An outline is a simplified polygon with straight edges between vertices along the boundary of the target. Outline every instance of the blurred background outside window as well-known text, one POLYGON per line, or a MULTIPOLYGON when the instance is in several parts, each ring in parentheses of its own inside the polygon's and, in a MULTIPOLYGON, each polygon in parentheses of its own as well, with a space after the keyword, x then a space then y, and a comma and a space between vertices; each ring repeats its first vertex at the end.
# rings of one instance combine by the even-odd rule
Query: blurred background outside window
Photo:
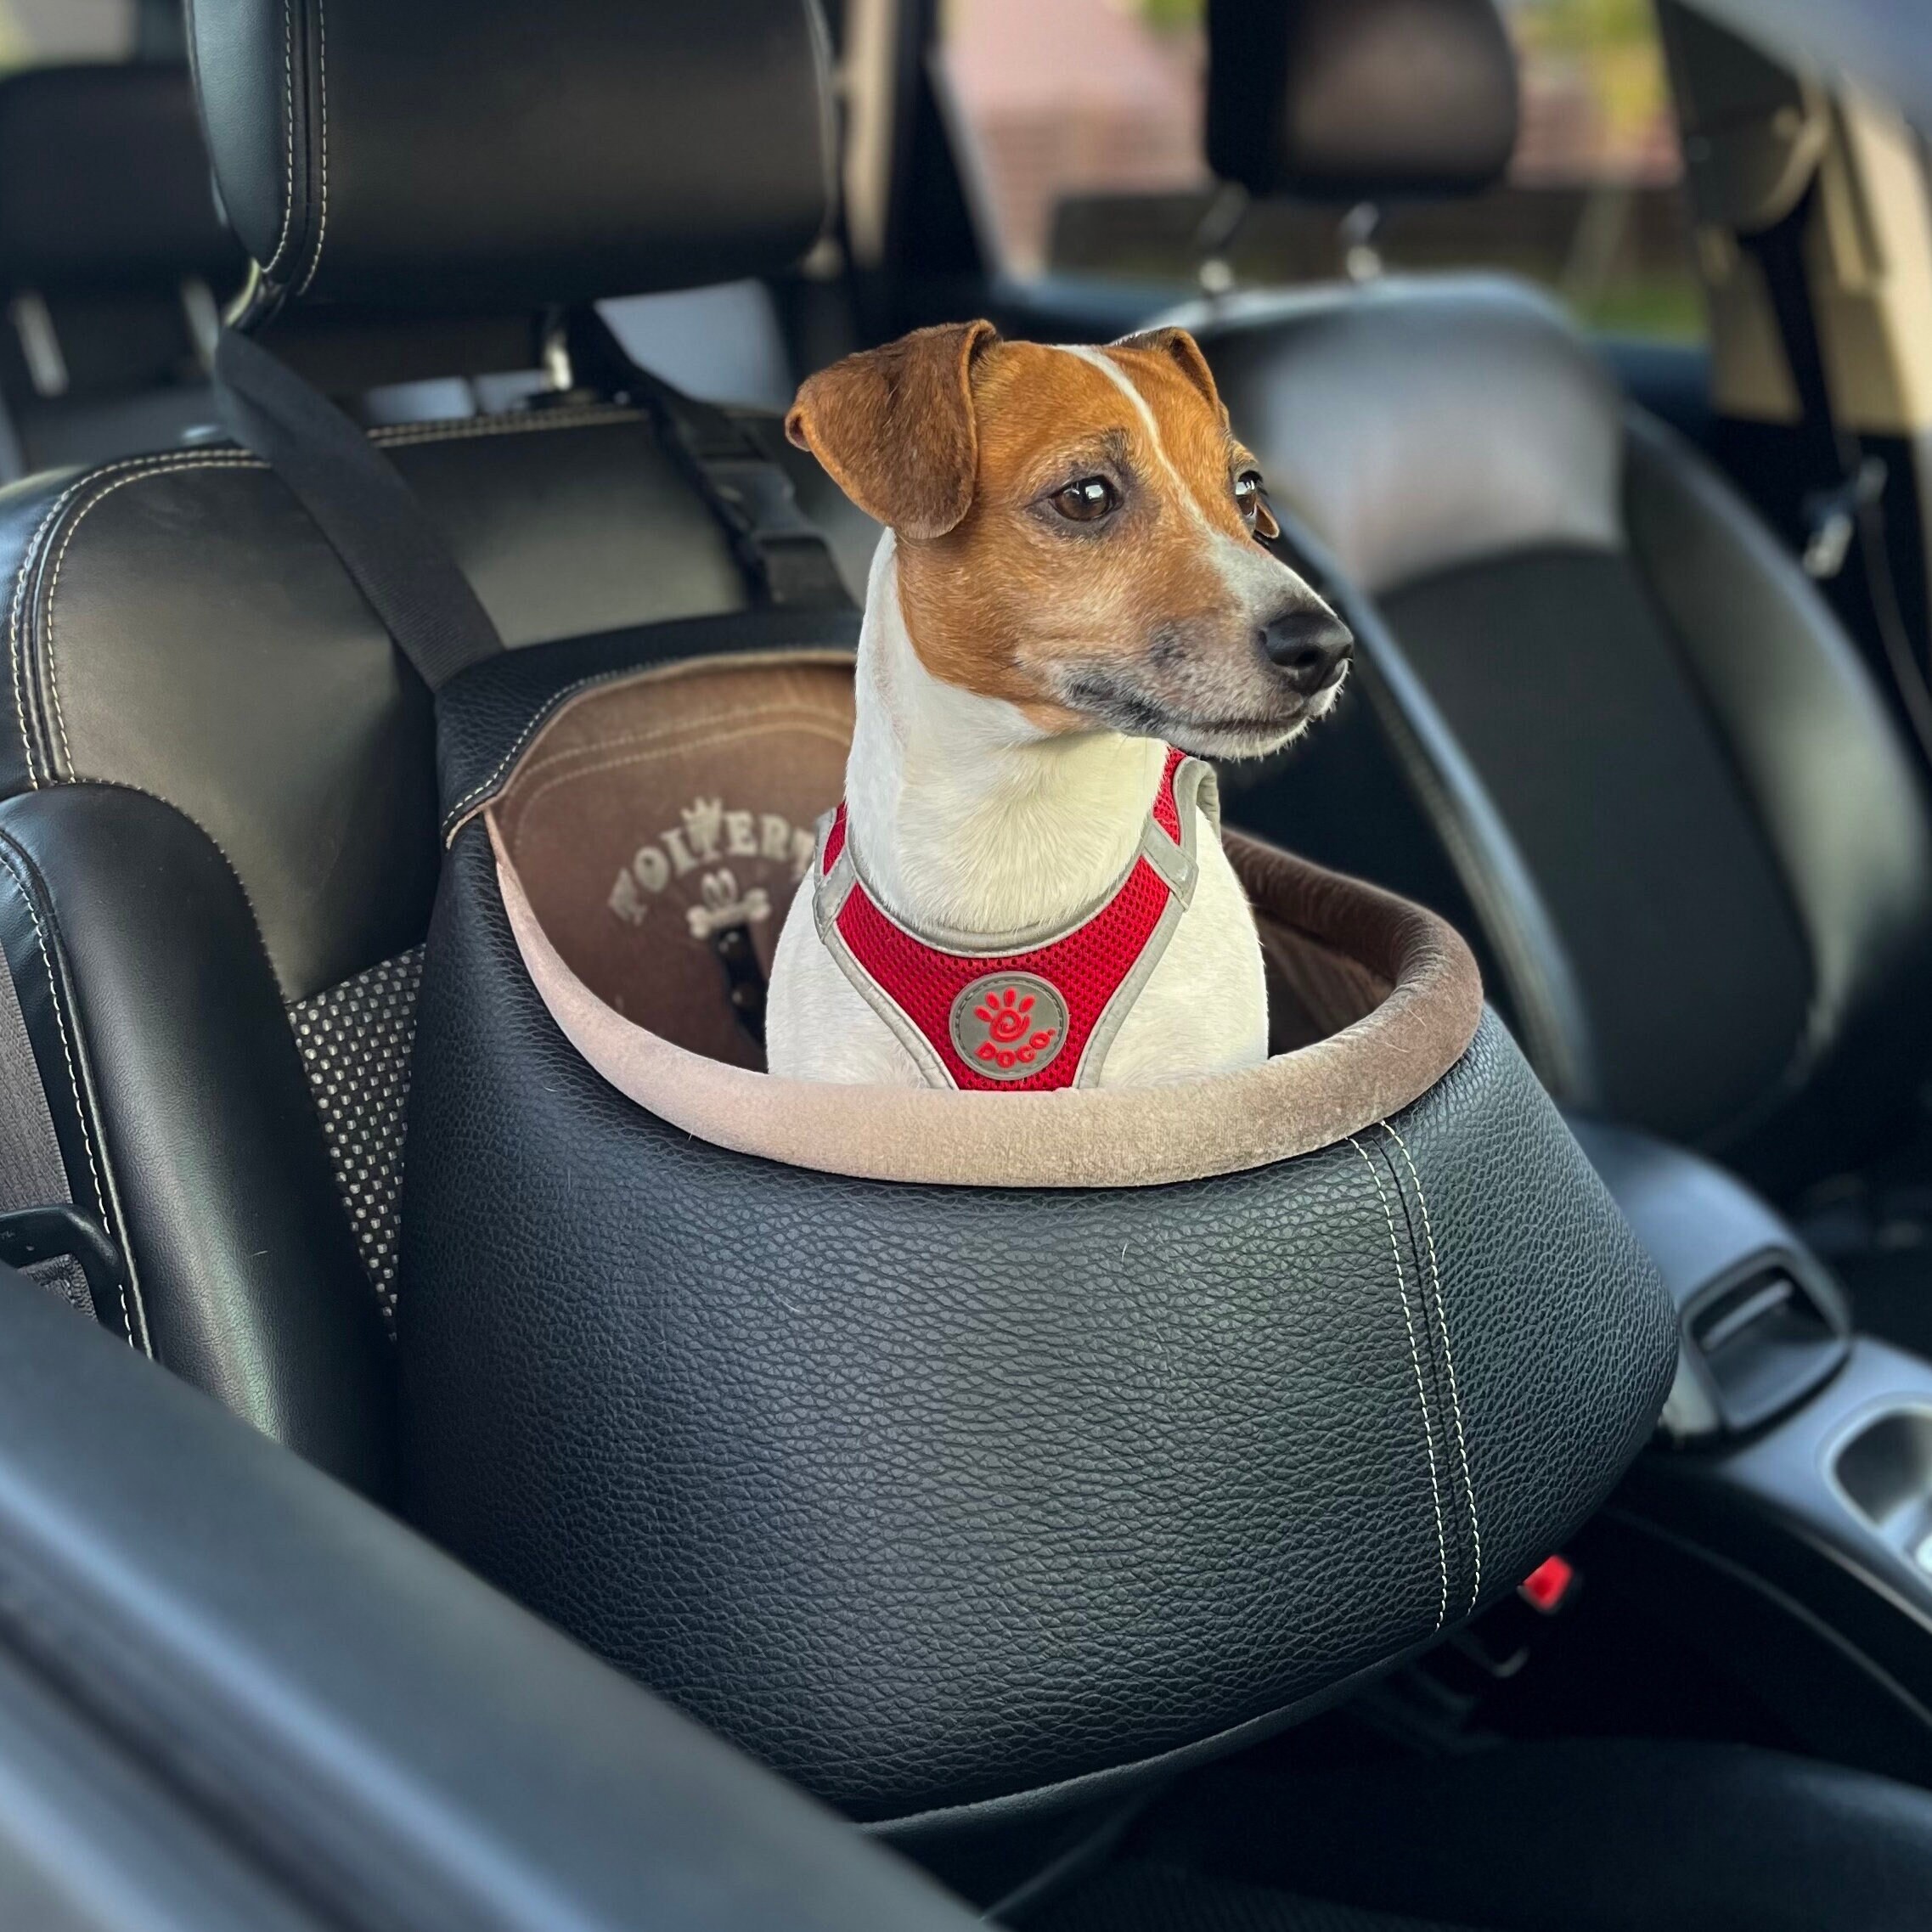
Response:
MULTIPOLYGON (((943 0, 941 75, 976 169, 987 235, 1009 273, 1103 274, 1163 284, 1191 281, 1199 270, 1202 226, 1214 194, 1203 156, 1203 0, 943 0)), ((1386 209, 1376 244, 1389 268, 1479 265, 1508 269, 1555 288, 1590 325, 1612 332, 1687 340, 1703 332, 1702 308, 1688 262, 1689 225, 1660 50, 1649 0, 1504 0, 1523 67, 1523 130, 1507 180, 1482 197, 1386 209)), ((1250 209, 1225 254, 1237 281, 1265 284, 1326 278, 1341 269, 1340 208, 1278 200, 1250 209)))
POLYGON ((128 59, 136 51, 138 0, 0 0, 0 72, 27 66, 81 61, 128 59))

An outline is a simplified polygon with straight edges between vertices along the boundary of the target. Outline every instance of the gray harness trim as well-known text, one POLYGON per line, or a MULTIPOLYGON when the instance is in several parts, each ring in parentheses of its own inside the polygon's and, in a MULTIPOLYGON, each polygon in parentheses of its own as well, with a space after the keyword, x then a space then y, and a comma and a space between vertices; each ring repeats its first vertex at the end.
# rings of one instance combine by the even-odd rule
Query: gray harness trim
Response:
MULTIPOLYGON (((1218 780, 1211 766, 1190 756, 1176 768, 1172 786, 1181 837, 1170 840, 1149 808, 1136 850, 1110 888, 1069 919, 991 938, 938 928, 922 930, 897 918, 868 883, 865 890, 881 916, 921 945, 960 957, 997 959, 1041 949, 1079 929, 1118 894, 1143 858, 1170 888, 1169 901, 1141 953, 1099 1017, 1084 1047, 1073 1085, 1096 1087, 1107 1052, 1130 1010, 1161 959, 1191 899, 1199 873, 1197 844, 1197 817, 1204 814, 1217 838, 1220 829, 1218 780)), ((817 821, 813 876, 814 921, 820 938, 845 976, 918 1064, 927 1085, 955 1090, 957 1083, 923 1032, 857 959, 838 930, 837 920, 854 886, 864 883, 849 815, 839 858, 828 870, 824 863, 825 843, 836 815, 836 808, 817 821)))

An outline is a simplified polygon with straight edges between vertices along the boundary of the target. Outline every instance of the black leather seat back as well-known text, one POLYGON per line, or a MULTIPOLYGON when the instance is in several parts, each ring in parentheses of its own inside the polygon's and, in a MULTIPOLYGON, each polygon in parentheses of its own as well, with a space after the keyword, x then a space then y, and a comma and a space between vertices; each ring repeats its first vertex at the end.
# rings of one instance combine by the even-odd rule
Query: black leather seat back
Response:
POLYGON ((495 312, 721 281, 796 260, 816 239, 831 200, 832 152, 823 20, 804 4, 634 6, 618 0, 556 0, 538 9, 454 0, 197 0, 190 33, 211 150, 229 220, 269 281, 313 301, 495 312))
POLYGON ((220 303, 239 284, 245 258, 219 218, 186 67, 95 65, 31 69, 0 81, 0 292, 11 325, 0 332, 0 395, 14 444, 5 476, 167 445, 212 417, 203 359, 220 303))
MULTIPOLYGON (((127 1250, 127 1293, 102 1318, 262 1428, 375 1491, 391 1486, 393 1367, 386 1335, 416 958, 439 863, 428 701, 337 558, 284 484, 251 455, 216 442, 0 490, 0 566, 9 585, 8 699, 0 704, 0 925, 73 1196, 127 1250)), ((810 0, 758 0, 723 17, 703 7, 412 8, 229 0, 196 8, 194 52, 224 200, 286 301, 341 297, 366 337, 386 296, 465 299, 488 311, 489 340, 537 338, 520 318, 544 296, 624 292, 779 268, 811 242, 824 216, 829 169, 822 31, 810 0), (484 212, 492 183, 521 202, 484 212)), ((372 432, 422 501, 510 646, 741 607, 747 595, 724 527, 634 401, 539 394, 527 408, 372 432)))
MULTIPOLYGON (((1583 1000, 1600 1090, 1565 1096, 1671 1135, 1731 1148, 1771 1178, 1800 1173, 1859 1111, 1881 1119, 1911 1093, 1924 1061, 1920 977, 1932 956, 1932 835, 1918 776, 1861 662, 1817 592, 1718 476, 1667 431, 1629 407, 1561 311, 1521 283, 1470 276, 1404 279, 1205 303, 1179 316, 1201 339, 1235 419, 1263 459, 1271 489, 1310 524, 1379 607, 1500 808, 1565 944, 1583 1000)), ((1507 42, 1465 33, 1468 5, 1413 3, 1394 12, 1440 14, 1431 94, 1449 127, 1433 160, 1413 161, 1412 189, 1440 182, 1514 95, 1470 53, 1485 44, 1507 63, 1507 42)), ((1262 10, 1216 8, 1216 115, 1255 93, 1262 10)), ((1321 191, 1342 164, 1306 134, 1242 155, 1252 187, 1321 191)), ((1355 9, 1304 4, 1292 45, 1325 48, 1357 31, 1355 9)), ((1280 55, 1269 76, 1293 107, 1307 84, 1280 55)), ((1360 14, 1363 60, 1376 57, 1377 7, 1360 14)), ((1381 178, 1398 181, 1408 162, 1392 150, 1381 178)), ((1358 187, 1370 171, 1353 131, 1358 187)), ((1492 172, 1509 144, 1490 142, 1492 172)))

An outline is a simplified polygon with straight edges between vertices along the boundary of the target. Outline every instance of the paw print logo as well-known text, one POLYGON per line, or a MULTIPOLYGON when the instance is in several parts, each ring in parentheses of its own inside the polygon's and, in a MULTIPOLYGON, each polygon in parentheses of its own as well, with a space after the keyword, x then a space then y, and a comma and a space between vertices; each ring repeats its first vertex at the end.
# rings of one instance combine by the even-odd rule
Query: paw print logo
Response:
POLYGON ((1056 1056, 1065 1039, 1067 1020, 1066 1005, 1056 989, 1034 975, 989 974, 967 986, 954 1004, 951 1028, 954 1043, 963 1059, 977 1072, 998 1081, 1020 1080, 1043 1069, 1056 1056))

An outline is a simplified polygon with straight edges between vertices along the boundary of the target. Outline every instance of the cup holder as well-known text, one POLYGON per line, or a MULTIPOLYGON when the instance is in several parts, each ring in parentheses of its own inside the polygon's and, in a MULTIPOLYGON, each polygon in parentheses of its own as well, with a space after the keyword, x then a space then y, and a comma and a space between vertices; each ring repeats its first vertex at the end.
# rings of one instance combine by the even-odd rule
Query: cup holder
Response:
POLYGON ((1832 1473, 1840 1493, 1882 1541, 1924 1574, 1932 1576, 1932 1408, 1913 1406, 1890 1410, 1870 1418, 1844 1440, 1832 1458, 1832 1473))

